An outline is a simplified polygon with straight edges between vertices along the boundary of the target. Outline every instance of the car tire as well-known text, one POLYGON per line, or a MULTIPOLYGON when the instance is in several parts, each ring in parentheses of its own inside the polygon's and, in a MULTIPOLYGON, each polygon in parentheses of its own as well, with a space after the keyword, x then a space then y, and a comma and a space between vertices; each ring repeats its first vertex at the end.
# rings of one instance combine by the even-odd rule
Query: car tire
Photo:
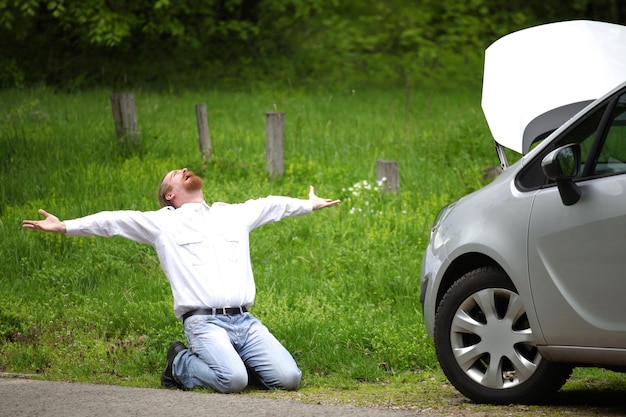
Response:
POLYGON ((537 403, 559 390, 570 376, 572 365, 550 362, 543 358, 536 347, 532 330, 528 321, 525 307, 520 296, 504 271, 496 267, 483 267, 467 273, 447 290, 437 309, 434 338, 437 357, 445 375, 458 391, 475 402, 498 404, 523 403, 537 403))

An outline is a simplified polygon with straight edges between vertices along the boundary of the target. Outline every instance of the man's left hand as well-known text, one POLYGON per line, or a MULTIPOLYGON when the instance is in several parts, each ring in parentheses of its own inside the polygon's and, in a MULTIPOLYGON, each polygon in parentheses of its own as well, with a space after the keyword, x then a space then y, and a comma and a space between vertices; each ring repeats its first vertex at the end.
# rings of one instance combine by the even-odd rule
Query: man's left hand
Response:
POLYGON ((314 188, 313 186, 310 186, 309 196, 309 200, 311 201, 313 206, 313 210, 315 210, 338 205, 342 201, 336 200, 321 198, 315 195, 314 188))

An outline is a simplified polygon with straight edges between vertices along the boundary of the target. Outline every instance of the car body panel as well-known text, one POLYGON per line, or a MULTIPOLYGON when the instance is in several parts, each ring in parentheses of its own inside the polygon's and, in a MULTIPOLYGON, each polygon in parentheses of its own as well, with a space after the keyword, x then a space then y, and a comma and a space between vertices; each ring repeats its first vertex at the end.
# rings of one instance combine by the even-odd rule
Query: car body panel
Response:
POLYGON ((529 225, 529 259, 532 293, 535 306, 547 344, 597 347, 626 348, 626 304, 623 297, 626 292, 626 255, 623 250, 626 239, 626 175, 618 175, 586 181, 579 185, 582 192, 581 200, 572 206, 563 206, 556 187, 536 192, 529 225))
MULTIPOLYGON (((431 305, 442 297, 441 285, 452 265, 461 257, 467 254, 480 254, 491 259, 505 270, 525 299, 530 299, 527 258, 527 230, 533 198, 533 193, 521 193, 512 184, 516 170, 515 165, 510 169, 506 170, 493 182, 482 189, 460 199, 442 215, 431 232, 430 243, 426 250, 422 264, 422 286, 427 288, 424 297, 425 324, 429 335, 434 335, 436 306, 431 305), (500 224, 507 224, 506 229, 500 228, 500 224), (511 251, 520 256, 510 256, 511 251)), ((534 314, 529 314, 529 320, 538 327, 534 314)), ((527 310, 533 311, 532 306, 526 306, 527 310)))
POLYGON ((626 350, 617 348, 600 348, 572 346, 540 346, 541 355, 546 359, 555 362, 563 362, 575 364, 582 364, 592 366, 606 367, 618 371, 623 371, 626 367, 626 350))

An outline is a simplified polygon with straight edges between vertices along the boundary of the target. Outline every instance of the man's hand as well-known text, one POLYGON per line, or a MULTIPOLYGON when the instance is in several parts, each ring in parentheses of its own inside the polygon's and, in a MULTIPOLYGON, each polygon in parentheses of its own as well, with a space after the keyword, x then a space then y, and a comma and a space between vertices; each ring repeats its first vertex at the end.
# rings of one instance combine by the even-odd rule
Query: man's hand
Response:
POLYGON ((42 209, 37 212, 45 218, 44 220, 23 220, 23 228, 40 230, 48 232, 61 233, 65 233, 66 229, 65 224, 61 221, 55 216, 49 213, 42 209))
POLYGON ((323 199, 315 195, 313 186, 310 186, 309 196, 309 200, 311 201, 313 206, 313 210, 321 209, 323 208, 335 206, 340 204, 340 200, 323 199))

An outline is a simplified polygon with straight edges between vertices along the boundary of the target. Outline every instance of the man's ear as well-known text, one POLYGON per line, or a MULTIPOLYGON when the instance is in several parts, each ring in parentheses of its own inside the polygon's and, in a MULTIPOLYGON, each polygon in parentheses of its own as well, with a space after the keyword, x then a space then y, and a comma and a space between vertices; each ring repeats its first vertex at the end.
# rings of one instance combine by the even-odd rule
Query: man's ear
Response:
POLYGON ((169 193, 165 194, 165 199, 168 201, 172 201, 175 196, 176 195, 172 192, 167 192, 169 193))

